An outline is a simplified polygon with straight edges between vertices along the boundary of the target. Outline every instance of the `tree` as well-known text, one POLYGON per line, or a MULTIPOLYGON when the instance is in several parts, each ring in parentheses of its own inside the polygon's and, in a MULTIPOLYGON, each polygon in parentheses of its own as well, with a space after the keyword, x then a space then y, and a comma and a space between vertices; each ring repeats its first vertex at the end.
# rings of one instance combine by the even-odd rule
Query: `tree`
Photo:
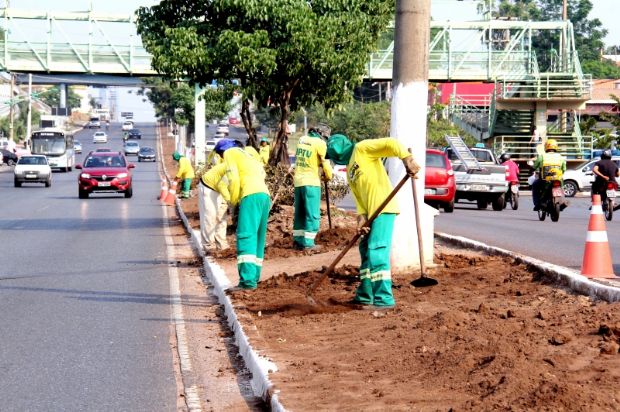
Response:
MULTIPOLYGON (((59 86, 54 86, 39 94, 39 99, 48 105, 52 107, 60 107, 60 90, 59 86)), ((76 108, 81 106, 81 98, 78 94, 73 91, 71 87, 67 87, 66 105, 68 109, 76 108)))
MULTIPOLYGON (((17 140, 27 139, 26 132, 27 134, 27 123, 28 101, 21 101, 15 105, 15 112, 17 113, 14 119, 14 138, 17 140)), ((0 121, 0 130, 4 136, 9 136, 10 132, 10 116, 4 116, 0 121)), ((32 125, 39 125, 41 115, 34 107, 32 110, 32 125)))
POLYGON ((215 0, 199 2, 188 0, 162 0, 159 5, 138 8, 137 26, 145 47, 153 56, 152 65, 157 71, 170 78, 188 78, 197 84, 209 84, 214 80, 222 84, 234 80, 238 81, 242 99, 241 117, 251 145, 258 145, 250 110, 252 100, 259 107, 276 107, 280 109, 279 129, 269 163, 288 163, 287 126, 291 112, 319 101, 328 109, 333 109, 350 99, 350 91, 359 83, 366 68, 369 53, 375 50, 380 34, 385 30, 394 12, 393 0, 350 0, 344 1, 322 0, 215 0))

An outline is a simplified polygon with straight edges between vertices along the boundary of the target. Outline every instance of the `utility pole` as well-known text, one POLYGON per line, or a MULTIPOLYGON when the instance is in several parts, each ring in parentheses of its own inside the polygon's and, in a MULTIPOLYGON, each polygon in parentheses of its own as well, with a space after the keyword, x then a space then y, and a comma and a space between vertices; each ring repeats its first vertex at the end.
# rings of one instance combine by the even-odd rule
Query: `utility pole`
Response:
POLYGON ((15 77, 14 73, 11 73, 10 99, 10 115, 9 134, 9 138, 12 143, 14 140, 14 103, 13 99, 14 99, 15 77))
MULTIPOLYGON (((567 10, 567 0, 563 0, 562 18, 565 24, 564 28, 562 29, 561 42, 561 57, 562 71, 568 71, 568 63, 569 55, 568 57, 569 50, 567 42, 567 32, 568 28, 567 23, 568 19, 567 10)), ((560 110, 560 129, 564 134, 567 130, 567 112, 564 110, 560 110)))
MULTIPOLYGON (((423 203, 426 145, 426 132, 428 89, 428 72, 431 0, 396 0, 395 39, 393 66, 393 84, 391 114, 391 136, 397 139, 405 146, 412 149, 412 154, 421 168, 415 181, 418 197, 417 202, 422 207, 420 211, 425 258, 428 264, 432 262, 433 250, 433 230, 434 222, 432 209, 423 203)), ((415 227, 414 208, 411 185, 405 185, 397 195, 400 211, 394 226, 392 259, 394 270, 419 266, 418 243, 415 227)), ((390 158, 387 167, 391 182, 395 185, 405 173, 401 160, 390 158)))
POLYGON ((32 75, 30 72, 28 75, 28 102, 27 125, 27 129, 26 134, 25 141, 28 147, 30 146, 30 139, 32 131, 32 75))

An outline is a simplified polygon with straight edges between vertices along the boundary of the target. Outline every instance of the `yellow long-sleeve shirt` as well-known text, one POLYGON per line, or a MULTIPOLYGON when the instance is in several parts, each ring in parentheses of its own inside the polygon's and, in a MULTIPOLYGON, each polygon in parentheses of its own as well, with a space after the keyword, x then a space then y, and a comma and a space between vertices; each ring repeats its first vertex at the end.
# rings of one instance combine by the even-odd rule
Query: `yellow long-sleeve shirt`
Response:
POLYGON ((326 145, 324 141, 318 137, 302 136, 299 141, 296 152, 294 183, 294 187, 307 186, 321 186, 319 170, 319 165, 322 167, 327 179, 331 181, 332 175, 332 171, 330 163, 325 159, 326 153, 326 145))
POLYGON ((265 165, 268 163, 270 154, 270 146, 268 145, 264 145, 266 146, 260 146, 259 150, 259 154, 263 164, 265 165))
POLYGON ((254 147, 250 146, 247 146, 242 149, 252 156, 254 159, 262 164, 262 160, 259 153, 254 147))
POLYGON ((238 205, 242 198, 255 193, 265 193, 269 195, 269 191, 265 182, 265 172, 262 163, 253 156, 244 150, 239 148, 232 148, 225 151, 223 157, 226 168, 226 177, 228 180, 228 190, 230 194, 230 203, 233 205, 238 205))
MULTIPOLYGON (((402 159, 411 155, 402 144, 393 138, 381 138, 365 140, 356 144, 347 167, 347 179, 355 200, 358 214, 370 217, 391 192, 392 186, 382 161, 386 157, 397 157, 402 159)), ((396 199, 392 199, 381 213, 400 213, 396 199)))
POLYGON ((230 194, 228 190, 228 181, 226 177, 226 172, 227 168, 225 163, 220 163, 213 167, 202 175, 201 179, 204 184, 213 190, 219 192, 226 201, 230 203, 230 194))
POLYGON ((195 177, 194 170, 189 159, 183 156, 179 158, 179 169, 176 178, 181 179, 192 179, 195 177))

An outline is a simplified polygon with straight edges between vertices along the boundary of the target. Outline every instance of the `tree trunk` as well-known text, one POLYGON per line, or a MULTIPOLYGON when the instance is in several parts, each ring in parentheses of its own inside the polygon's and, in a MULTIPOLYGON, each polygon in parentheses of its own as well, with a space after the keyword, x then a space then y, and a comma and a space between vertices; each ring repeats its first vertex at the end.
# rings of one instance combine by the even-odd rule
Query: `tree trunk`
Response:
POLYGON ((279 100, 279 104, 281 111, 281 116, 279 124, 279 130, 278 130, 274 146, 269 159, 269 164, 273 166, 280 164, 290 166, 290 161, 288 153, 288 119, 290 115, 290 108, 289 106, 292 90, 288 90, 283 92, 279 100))
POLYGON ((258 141, 256 131, 253 127, 252 122, 252 115, 250 109, 250 100, 246 98, 243 99, 241 112, 240 114, 246 131, 248 135, 247 145, 251 146, 258 150, 258 141))

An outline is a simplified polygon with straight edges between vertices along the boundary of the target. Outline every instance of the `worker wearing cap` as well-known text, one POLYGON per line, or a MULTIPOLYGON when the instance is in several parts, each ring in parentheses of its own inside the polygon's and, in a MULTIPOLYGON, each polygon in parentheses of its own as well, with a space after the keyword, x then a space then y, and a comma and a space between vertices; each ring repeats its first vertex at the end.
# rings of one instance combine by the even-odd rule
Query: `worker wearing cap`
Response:
POLYGON ((226 238, 228 202, 230 201, 230 195, 228 191, 226 175, 226 166, 223 162, 214 166, 201 176, 199 188, 199 202, 200 223, 201 239, 205 250, 218 249, 227 249, 229 246, 226 238))
POLYGON ((230 139, 222 139, 216 145, 215 150, 223 159, 226 169, 226 176, 230 202, 233 206, 239 205, 236 246, 237 250, 237 265, 240 279, 238 287, 242 289, 256 289, 260 277, 264 255, 267 225, 267 221, 271 203, 268 189, 265 183, 265 173, 262 163, 230 139))
POLYGON ((397 157, 401 159, 408 174, 414 177, 420 168, 406 148, 394 138, 369 139, 355 144, 341 133, 330 137, 327 144, 327 157, 339 165, 347 165, 347 180, 355 199, 358 216, 358 229, 365 235, 361 241, 359 247, 361 257, 360 276, 360 283, 353 302, 358 304, 369 305, 379 308, 390 308, 396 304, 393 297, 390 264, 390 254, 394 220, 399 211, 396 199, 391 200, 372 223, 369 230, 361 228, 393 190, 382 161, 385 157, 397 157))
POLYGON ((194 170, 189 159, 182 155, 176 150, 173 154, 173 159, 179 163, 179 168, 177 174, 175 178, 176 182, 181 184, 181 196, 184 198, 189 198, 190 194, 191 180, 195 177, 194 170))
POLYGON ((259 153, 263 165, 267 165, 267 164, 269 160, 270 152, 270 148, 268 140, 266 137, 262 137, 260 142, 259 153))
POLYGON ((326 152, 326 145, 318 131, 310 128, 308 135, 301 137, 297 145, 296 154, 294 180, 294 213, 293 236, 294 247, 298 249, 309 249, 315 247, 315 238, 319 230, 320 222, 321 178, 327 181, 332 179, 332 170, 329 162, 325 160, 326 152))

